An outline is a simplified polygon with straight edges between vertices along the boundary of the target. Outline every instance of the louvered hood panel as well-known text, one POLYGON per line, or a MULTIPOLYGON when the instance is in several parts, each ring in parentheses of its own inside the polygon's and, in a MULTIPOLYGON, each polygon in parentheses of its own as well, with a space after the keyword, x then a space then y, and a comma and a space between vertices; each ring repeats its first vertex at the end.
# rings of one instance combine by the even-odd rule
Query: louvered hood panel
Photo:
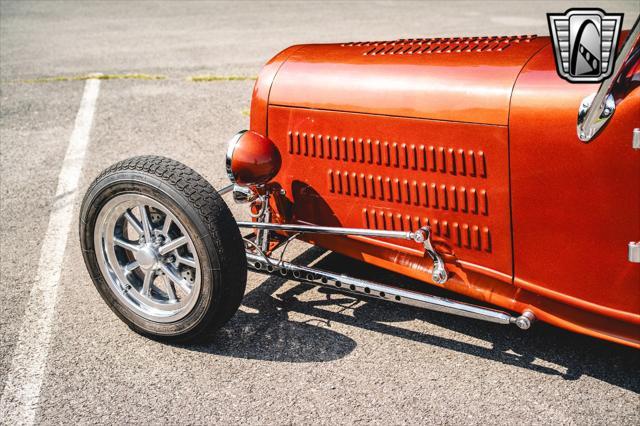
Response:
POLYGON ((274 80, 269 97, 269 104, 273 105, 431 119, 502 125, 507 125, 509 101, 514 83, 526 61, 548 43, 550 39, 533 36, 515 36, 511 37, 480 37, 441 39, 410 39, 382 42, 361 42, 320 45, 306 45, 297 49, 281 67, 274 80))

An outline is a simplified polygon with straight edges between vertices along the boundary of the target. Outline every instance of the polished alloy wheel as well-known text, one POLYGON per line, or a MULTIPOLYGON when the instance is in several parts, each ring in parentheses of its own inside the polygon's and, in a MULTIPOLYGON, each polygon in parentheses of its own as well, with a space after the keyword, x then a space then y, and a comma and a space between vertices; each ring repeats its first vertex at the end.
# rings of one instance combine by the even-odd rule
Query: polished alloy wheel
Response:
POLYGON ((197 254, 191 237, 186 231, 184 226, 170 210, 155 200, 145 195, 128 193, 119 195, 109 200, 99 213, 96 223, 94 236, 97 258, 103 275, 116 296, 133 312, 151 321, 167 323, 179 320, 189 313, 197 301, 201 288, 201 272, 197 254))

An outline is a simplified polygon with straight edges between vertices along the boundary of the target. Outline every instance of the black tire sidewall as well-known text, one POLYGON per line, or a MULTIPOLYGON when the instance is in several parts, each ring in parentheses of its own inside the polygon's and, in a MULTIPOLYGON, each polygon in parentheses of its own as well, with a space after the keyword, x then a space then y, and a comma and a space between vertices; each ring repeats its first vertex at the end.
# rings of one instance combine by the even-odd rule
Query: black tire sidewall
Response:
POLYGON ((139 333, 159 338, 166 337, 191 336, 195 329, 201 330, 213 322, 220 307, 221 299, 215 296, 221 293, 222 277, 218 250, 209 230, 201 218, 199 213, 184 194, 158 177, 141 171, 123 170, 108 175, 96 182, 86 195, 81 210, 80 235, 84 259, 96 287, 100 294, 117 316, 139 333), (117 297, 102 275, 94 245, 94 230, 98 215, 106 203, 115 196, 127 193, 145 195, 157 201, 170 210, 182 224, 192 240, 199 259, 201 274, 200 292, 196 303, 191 311, 184 317, 174 322, 165 323, 151 321, 135 313, 117 297))

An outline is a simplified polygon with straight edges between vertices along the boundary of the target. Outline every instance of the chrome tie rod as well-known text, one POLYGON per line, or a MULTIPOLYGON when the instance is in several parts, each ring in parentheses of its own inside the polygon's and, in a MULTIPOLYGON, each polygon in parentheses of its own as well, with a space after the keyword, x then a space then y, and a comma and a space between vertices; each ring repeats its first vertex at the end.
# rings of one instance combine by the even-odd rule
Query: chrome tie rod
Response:
POLYGON ((381 299, 420 308, 501 324, 514 324, 524 331, 530 327, 535 318, 532 312, 528 311, 517 317, 505 312, 435 296, 360 279, 315 268, 300 266, 263 255, 250 252, 246 252, 248 265, 251 270, 264 274, 277 276, 315 285, 373 298, 381 299))

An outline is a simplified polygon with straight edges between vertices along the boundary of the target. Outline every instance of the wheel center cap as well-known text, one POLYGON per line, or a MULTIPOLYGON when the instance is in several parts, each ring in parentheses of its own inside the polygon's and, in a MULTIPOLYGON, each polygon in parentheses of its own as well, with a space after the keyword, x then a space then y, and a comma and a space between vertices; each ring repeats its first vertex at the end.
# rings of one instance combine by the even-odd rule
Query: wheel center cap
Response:
POLYGON ((137 261, 141 268, 146 270, 153 269, 157 264, 159 260, 159 254, 155 248, 150 245, 145 245, 144 247, 135 253, 136 262, 137 261))

